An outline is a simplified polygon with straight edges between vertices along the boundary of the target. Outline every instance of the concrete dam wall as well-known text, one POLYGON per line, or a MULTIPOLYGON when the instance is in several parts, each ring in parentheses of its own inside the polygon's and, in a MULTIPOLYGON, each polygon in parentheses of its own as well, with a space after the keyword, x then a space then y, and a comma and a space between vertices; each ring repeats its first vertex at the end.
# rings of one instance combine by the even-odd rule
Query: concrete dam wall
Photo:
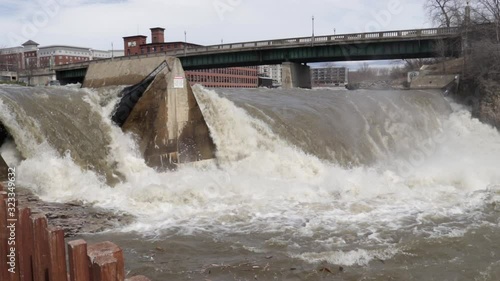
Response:
MULTIPOLYGON (((90 65, 85 78, 84 87, 97 88, 107 86, 139 84, 135 89, 135 94, 141 91, 140 96, 133 99, 128 98, 125 93, 119 106, 125 107, 132 107, 129 114, 123 120, 122 128, 124 132, 130 132, 137 136, 139 148, 149 166, 161 169, 172 169, 178 164, 214 158, 215 152, 215 146, 210 136, 209 130, 192 90, 187 80, 179 59, 172 57, 154 57, 120 61, 108 61, 90 65)), ((124 108, 123 112, 130 109, 124 108)), ((117 108, 117 112, 122 109, 117 108)))

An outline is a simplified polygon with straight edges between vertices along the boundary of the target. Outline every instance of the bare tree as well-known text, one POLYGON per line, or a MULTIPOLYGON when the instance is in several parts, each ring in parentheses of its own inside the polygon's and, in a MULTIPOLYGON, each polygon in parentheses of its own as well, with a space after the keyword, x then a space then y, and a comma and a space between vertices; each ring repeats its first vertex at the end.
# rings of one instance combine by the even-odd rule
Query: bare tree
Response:
POLYGON ((415 71, 420 70, 420 69, 422 66, 436 63, 436 59, 428 58, 423 58, 425 59, 419 58, 421 59, 405 59, 404 62, 404 70, 408 72, 409 71, 415 71))
POLYGON ((478 0, 478 5, 475 11, 477 15, 476 16, 484 21, 484 22, 493 24, 495 25, 496 39, 497 42, 500 42, 500 0, 478 0))
POLYGON ((26 58, 25 67, 23 72, 25 77, 26 77, 28 86, 31 86, 32 79, 35 73, 35 72, 38 68, 37 62, 36 58, 26 58))
POLYGON ((424 7, 427 11, 432 21, 437 24, 441 27, 447 27, 458 26, 462 24, 464 17, 465 5, 464 1, 456 0, 425 0, 424 7))

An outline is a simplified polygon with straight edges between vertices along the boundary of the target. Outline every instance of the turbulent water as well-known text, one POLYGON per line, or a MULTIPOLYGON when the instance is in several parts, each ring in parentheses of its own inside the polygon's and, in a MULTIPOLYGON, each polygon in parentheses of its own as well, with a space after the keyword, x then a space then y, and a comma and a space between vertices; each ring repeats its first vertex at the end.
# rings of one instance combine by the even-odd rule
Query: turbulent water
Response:
POLYGON ((126 249, 127 268, 157 280, 500 280, 500 133, 472 118, 468 110, 445 100, 438 92, 408 91, 271 90, 209 90, 195 86, 195 92, 218 150, 216 160, 184 166, 175 172, 159 173, 147 167, 138 155, 132 138, 110 123, 109 117, 116 101, 103 100, 103 95, 90 91, 68 90, 66 94, 46 89, 31 96, 19 89, 0 88, 0 120, 13 135, 15 142, 6 142, 0 151, 8 163, 17 167, 19 183, 32 189, 44 199, 52 201, 80 201, 109 209, 129 212, 137 218, 134 223, 121 229, 84 238, 90 240, 110 239, 126 249), (122 180, 113 187, 108 186, 102 174, 82 169, 89 153, 122 180), (93 140, 93 147, 81 146, 78 141, 82 133, 93 140), (60 137, 50 137, 47 128, 60 137), (58 101, 42 103, 46 99, 58 101))

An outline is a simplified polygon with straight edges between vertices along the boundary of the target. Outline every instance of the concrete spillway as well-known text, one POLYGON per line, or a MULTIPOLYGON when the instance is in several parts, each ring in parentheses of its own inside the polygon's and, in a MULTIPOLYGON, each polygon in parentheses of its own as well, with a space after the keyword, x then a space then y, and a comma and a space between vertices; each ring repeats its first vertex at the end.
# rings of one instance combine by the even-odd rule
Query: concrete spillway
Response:
POLYGON ((4 159, 0 159, 0 181, 5 179, 6 162, 10 164, 22 159, 32 159, 49 155, 55 159, 71 159, 71 163, 76 164, 83 170, 91 170, 104 178, 108 184, 113 185, 126 178, 120 169, 119 149, 113 145, 114 138, 123 136, 113 133, 114 129, 109 119, 109 114, 97 100, 106 99, 104 95, 109 94, 115 97, 123 87, 103 87, 123 85, 128 86, 121 92, 122 98, 111 118, 126 132, 132 133, 138 145, 136 146, 149 166, 162 170, 175 168, 179 163, 183 163, 213 158, 215 146, 210 136, 208 127, 178 59, 169 57, 156 57, 119 62, 114 61, 96 62, 90 65, 84 86, 98 90, 81 90, 64 87, 34 87, 4 86, 0 87, 0 147, 11 144, 17 152, 16 156, 3 154, 4 159))
POLYGON ((134 86, 126 88, 123 94, 122 100, 118 106, 113 120, 122 127, 123 131, 135 134, 138 140, 139 148, 149 166, 161 169, 173 169, 177 164, 214 158, 215 146, 210 136, 209 130, 196 99, 188 82, 181 64, 177 58, 169 57, 153 57, 134 60, 120 61, 110 61, 90 65, 83 86, 95 88, 108 86, 136 84, 134 86))

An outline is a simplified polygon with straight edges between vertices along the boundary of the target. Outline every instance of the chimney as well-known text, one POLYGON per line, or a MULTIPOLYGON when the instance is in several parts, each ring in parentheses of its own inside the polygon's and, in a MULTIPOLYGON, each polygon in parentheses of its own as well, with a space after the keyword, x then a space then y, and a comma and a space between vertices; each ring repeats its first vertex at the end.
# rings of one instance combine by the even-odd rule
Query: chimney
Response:
POLYGON ((165 28, 157 27, 153 27, 155 28, 150 28, 151 32, 152 43, 164 43, 164 32, 165 28))

